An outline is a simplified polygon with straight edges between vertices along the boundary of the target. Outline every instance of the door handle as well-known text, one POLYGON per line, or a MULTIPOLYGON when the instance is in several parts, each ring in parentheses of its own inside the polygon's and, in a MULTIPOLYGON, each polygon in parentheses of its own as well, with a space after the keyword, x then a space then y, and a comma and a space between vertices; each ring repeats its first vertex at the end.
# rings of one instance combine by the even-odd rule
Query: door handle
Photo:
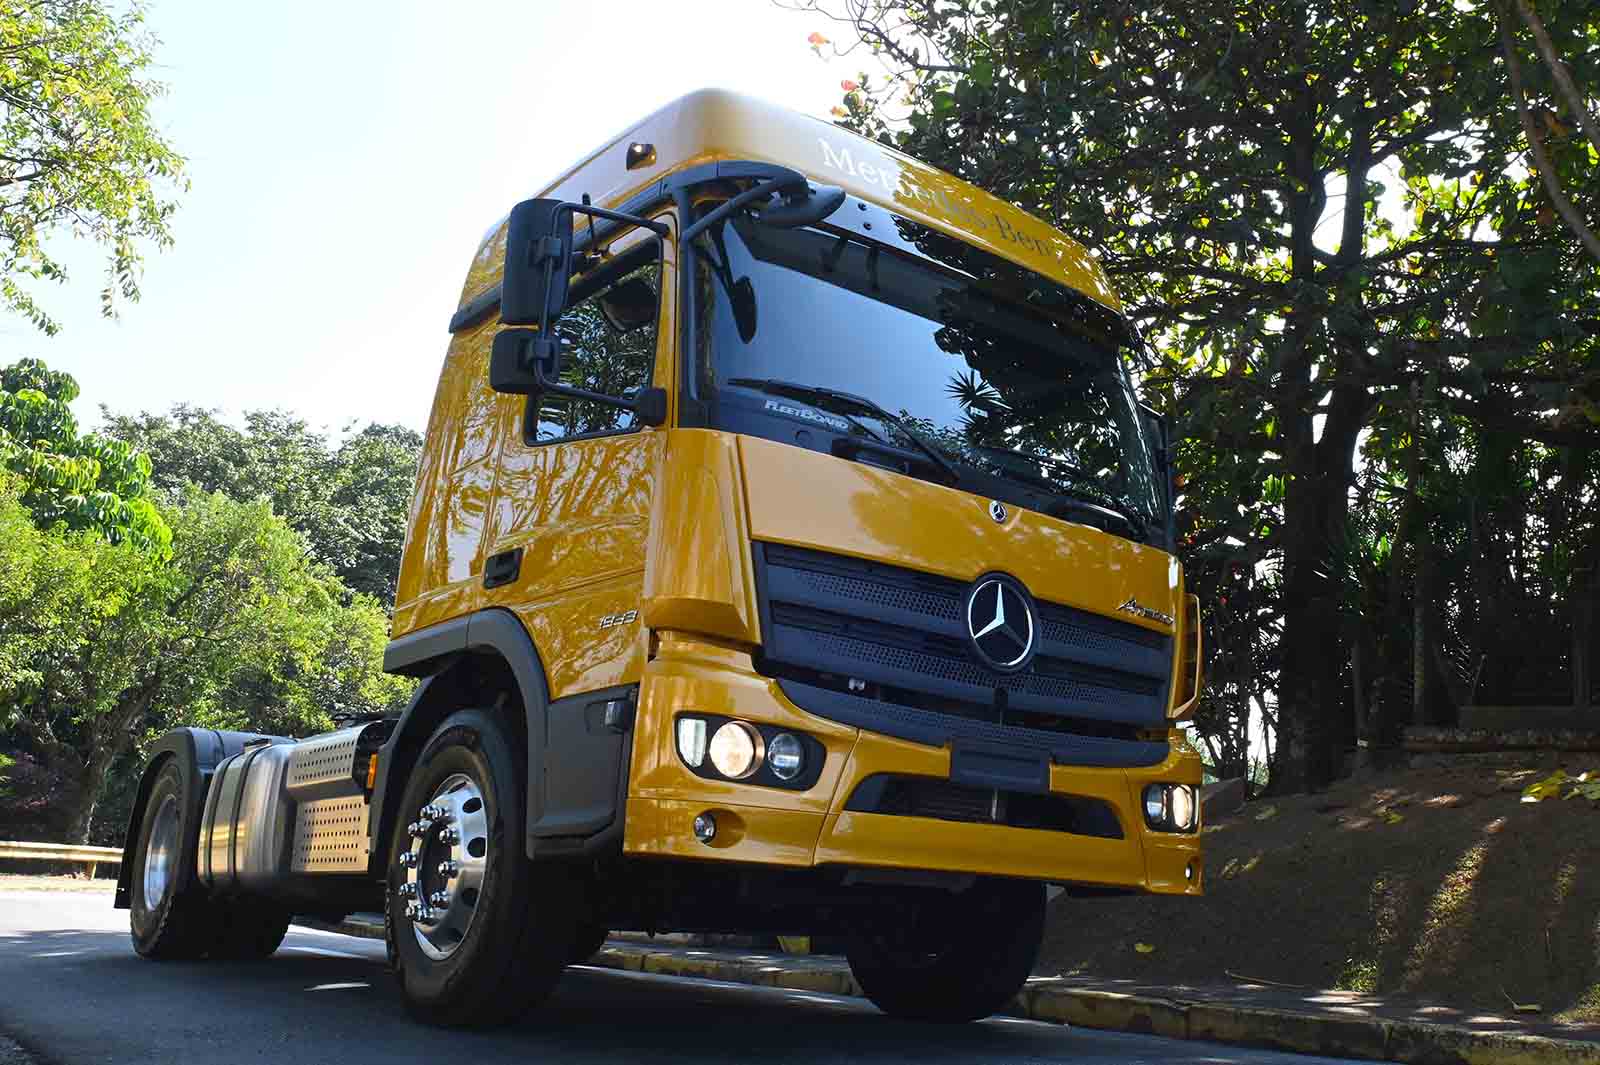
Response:
POLYGON ((489 557, 484 564, 483 585, 486 589, 502 586, 513 582, 518 578, 524 548, 519 547, 506 551, 500 552, 489 557))

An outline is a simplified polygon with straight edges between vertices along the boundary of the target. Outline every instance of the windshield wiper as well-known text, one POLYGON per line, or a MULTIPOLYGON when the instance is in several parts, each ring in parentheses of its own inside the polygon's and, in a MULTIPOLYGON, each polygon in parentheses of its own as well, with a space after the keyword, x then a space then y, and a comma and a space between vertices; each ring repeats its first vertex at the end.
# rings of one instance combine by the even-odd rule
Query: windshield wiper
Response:
MULTIPOLYGON (((785 395, 804 401, 815 402, 819 400, 850 405, 895 428, 918 449, 951 486, 958 485, 962 477, 948 460, 907 426, 904 419, 891 413, 878 404, 863 396, 822 386, 807 385, 780 379, 730 378, 725 383, 732 386, 748 388, 770 394, 785 395)), ((887 442, 854 419, 841 415, 862 432, 886 446, 887 442)))

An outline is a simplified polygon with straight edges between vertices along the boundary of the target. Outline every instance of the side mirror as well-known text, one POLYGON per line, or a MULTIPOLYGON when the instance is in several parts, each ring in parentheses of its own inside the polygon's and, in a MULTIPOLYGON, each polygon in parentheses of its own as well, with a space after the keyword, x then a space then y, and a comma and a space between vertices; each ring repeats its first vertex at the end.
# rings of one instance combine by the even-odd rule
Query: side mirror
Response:
POLYGON ((560 368, 560 343, 535 354, 535 342, 541 335, 537 330, 519 328, 502 331, 495 336, 491 351, 489 373, 491 389, 496 392, 521 395, 537 395, 546 391, 558 380, 560 368))
POLYGON ((500 317, 504 324, 514 326, 544 325, 558 317, 566 305, 573 247, 573 205, 554 199, 530 199, 514 205, 509 217, 501 298, 500 317))

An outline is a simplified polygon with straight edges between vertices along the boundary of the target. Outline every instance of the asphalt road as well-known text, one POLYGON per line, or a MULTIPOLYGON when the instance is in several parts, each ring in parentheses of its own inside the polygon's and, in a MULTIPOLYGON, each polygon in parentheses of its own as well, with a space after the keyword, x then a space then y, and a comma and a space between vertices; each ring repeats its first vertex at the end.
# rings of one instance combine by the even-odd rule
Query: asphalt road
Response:
POLYGON ((381 943, 295 927, 275 957, 260 963, 151 963, 136 957, 129 944, 125 912, 112 910, 107 893, 0 891, 0 1032, 13 1037, 43 1065, 114 1062, 391 1064, 395 1063, 600 1062, 1070 1062, 1076 1065, 1151 1063, 1238 1063, 1244 1065, 1315 1065, 1340 1061, 1004 1019, 954 1027, 893 1022, 859 999, 581 968, 570 970, 549 1002, 519 1025, 491 1032, 443 1031, 419 1025, 405 1015, 393 979, 383 968, 381 943))

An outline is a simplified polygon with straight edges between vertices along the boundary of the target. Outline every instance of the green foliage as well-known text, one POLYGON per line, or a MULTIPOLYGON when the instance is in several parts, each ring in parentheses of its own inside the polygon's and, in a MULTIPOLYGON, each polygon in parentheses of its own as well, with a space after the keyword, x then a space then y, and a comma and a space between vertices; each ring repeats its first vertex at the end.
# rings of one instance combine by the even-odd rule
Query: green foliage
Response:
POLYGON ((297 418, 283 411, 249 411, 242 430, 221 420, 216 413, 177 404, 168 415, 122 415, 105 412, 105 434, 150 456, 154 466, 153 484, 174 499, 191 487, 221 492, 237 500, 270 499, 274 510, 305 537, 315 559, 331 568, 350 589, 392 606, 421 436, 399 425, 368 425, 336 445, 297 418))
POLYGON ((49 335, 59 327, 26 284, 31 281, 64 282, 67 272, 48 250, 48 236, 62 232, 91 239, 107 249, 107 279, 102 294, 104 312, 112 316, 119 299, 137 300, 142 242, 162 247, 170 243, 169 218, 175 206, 171 193, 187 188, 181 159, 158 129, 149 108, 164 87, 147 77, 154 41, 143 29, 144 10, 136 1, 120 14, 102 0, 0 0, 0 221, 0 305, 27 318, 49 335))
MULTIPOLYGON (((1592 447, 1600 369, 1600 271, 1553 213, 1507 91, 1492 9, 1437 0, 1394 3, 1206 0, 1142 5, 1012 0, 926 5, 889 0, 816 0, 795 4, 847 21, 885 68, 846 87, 841 124, 881 139, 1035 212, 1093 248, 1161 356, 1144 392, 1179 425, 1178 464, 1187 484, 1179 517, 1192 581, 1233 635, 1210 644, 1232 672, 1213 720, 1247 720, 1253 699, 1281 740, 1274 768, 1288 789, 1325 782, 1352 736, 1349 605, 1382 603, 1395 638, 1377 650, 1398 678, 1406 582, 1388 587, 1356 553, 1408 566, 1435 508, 1415 507, 1401 552, 1392 552, 1405 497, 1406 463, 1419 427, 1433 434, 1432 456, 1470 466, 1472 446, 1493 436, 1592 447), (1359 445, 1372 513, 1349 520, 1359 445)), ((1583 143, 1555 117, 1562 107, 1543 68, 1527 70, 1531 105, 1549 117, 1550 149, 1583 214, 1600 218, 1600 189, 1583 143)), ((1580 85, 1600 85, 1600 44, 1586 3, 1552 0, 1538 9, 1580 85)), ((1447 624, 1477 625, 1482 589, 1447 624)), ((1554 532, 1569 545, 1583 542, 1571 524, 1554 532)))
POLYGON ((0 727, 59 768, 71 769, 82 785, 71 819, 72 838, 85 838, 112 765, 175 723, 296 733, 326 729, 333 713, 372 713, 397 708, 410 682, 380 673, 386 616, 371 598, 357 595, 351 604, 339 579, 309 557, 304 540, 264 500, 245 502, 192 490, 165 510, 174 533, 170 556, 160 556, 59 527, 37 529, 10 478, 0 489, 0 567, 9 577, 0 587, 0 727))
POLYGON ((80 435, 69 405, 78 394, 78 384, 69 374, 50 370, 37 359, 23 359, 0 369, 0 465, 22 478, 24 502, 42 527, 60 523, 71 529, 89 529, 114 542, 127 540, 142 549, 161 553, 169 547, 171 534, 148 495, 152 469, 149 458, 130 444, 94 434, 80 435))

